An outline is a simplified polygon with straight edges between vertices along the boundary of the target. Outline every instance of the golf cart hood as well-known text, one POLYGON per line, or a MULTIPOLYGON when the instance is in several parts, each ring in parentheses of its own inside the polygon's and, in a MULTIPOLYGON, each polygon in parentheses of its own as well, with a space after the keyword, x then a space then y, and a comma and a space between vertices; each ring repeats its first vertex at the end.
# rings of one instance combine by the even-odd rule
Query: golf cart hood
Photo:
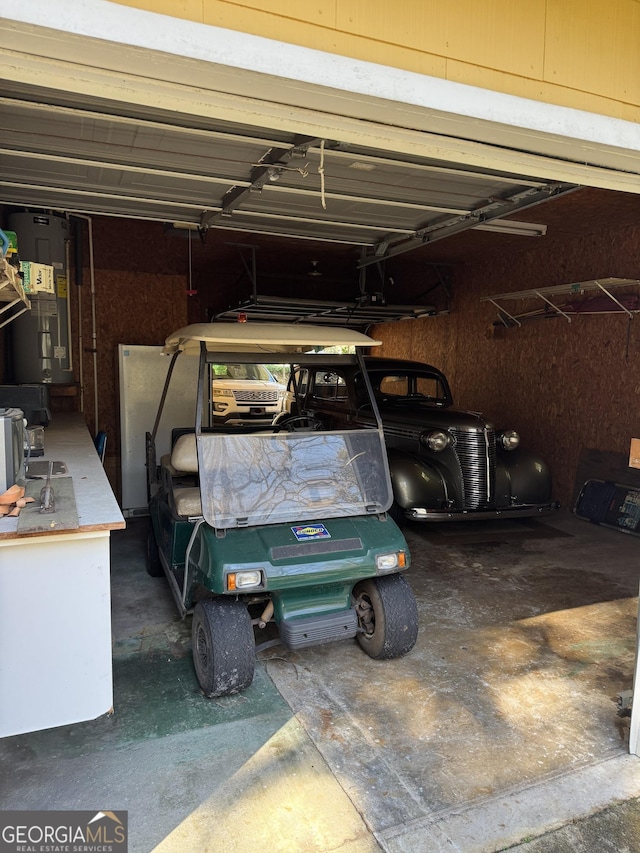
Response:
POLYGON ((163 354, 172 355, 178 351, 199 355, 201 342, 205 343, 208 350, 226 352, 287 353, 302 353, 317 349, 338 346, 372 347, 381 345, 381 341, 377 341, 362 333, 348 328, 324 327, 304 324, 264 323, 237 323, 216 322, 194 324, 181 328, 167 338, 163 350, 163 354))

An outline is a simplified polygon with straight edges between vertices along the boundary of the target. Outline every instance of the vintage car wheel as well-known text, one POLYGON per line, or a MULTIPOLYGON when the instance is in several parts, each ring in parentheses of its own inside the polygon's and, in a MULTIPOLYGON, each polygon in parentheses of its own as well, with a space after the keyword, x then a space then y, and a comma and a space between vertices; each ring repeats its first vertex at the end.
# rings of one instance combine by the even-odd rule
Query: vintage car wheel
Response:
POLYGON ((255 663, 255 643, 250 616, 246 607, 242 602, 223 599, 206 599, 197 603, 194 610, 192 626, 192 653, 197 678, 204 694, 210 698, 237 693, 248 687, 253 680, 255 663))
POLYGON ((364 651, 373 659, 390 659, 402 656, 412 649, 416 642, 418 629, 418 617, 416 600, 410 586, 402 574, 396 574, 364 580, 354 586, 353 595, 361 629, 357 636, 357 640, 364 651))
POLYGON ((148 574, 152 577, 160 577, 164 575, 164 572, 160 558, 159 551, 152 524, 150 522, 147 536, 146 545, 146 569, 148 574))

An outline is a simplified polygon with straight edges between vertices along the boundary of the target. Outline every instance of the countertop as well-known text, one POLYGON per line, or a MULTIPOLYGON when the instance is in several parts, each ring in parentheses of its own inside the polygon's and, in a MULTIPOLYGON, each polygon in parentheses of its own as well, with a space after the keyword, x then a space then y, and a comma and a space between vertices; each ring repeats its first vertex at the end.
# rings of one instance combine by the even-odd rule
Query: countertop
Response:
MULTIPOLYGON (((61 475, 53 476, 51 482, 55 493, 57 476, 71 478, 78 524, 71 529, 67 525, 55 530, 56 513, 38 515, 40 520, 47 523, 47 530, 22 532, 18 530, 19 518, 0 517, 0 539, 19 539, 42 535, 122 529, 126 526, 124 518, 116 500, 92 439, 87 428, 82 414, 56 414, 44 432, 44 455, 32 460, 41 470, 50 461, 65 463, 66 469, 61 475)), ((44 479, 36 483, 44 485, 44 479)))

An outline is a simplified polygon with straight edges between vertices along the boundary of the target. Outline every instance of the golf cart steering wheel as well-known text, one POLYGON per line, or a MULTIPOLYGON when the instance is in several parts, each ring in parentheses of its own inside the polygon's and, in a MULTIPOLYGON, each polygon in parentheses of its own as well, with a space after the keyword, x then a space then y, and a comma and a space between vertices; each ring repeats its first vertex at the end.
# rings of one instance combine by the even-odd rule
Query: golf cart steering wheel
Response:
POLYGON ((282 430, 290 432, 303 431, 315 431, 323 429, 323 423, 313 415, 298 415, 292 417, 284 418, 274 425, 276 433, 282 430))

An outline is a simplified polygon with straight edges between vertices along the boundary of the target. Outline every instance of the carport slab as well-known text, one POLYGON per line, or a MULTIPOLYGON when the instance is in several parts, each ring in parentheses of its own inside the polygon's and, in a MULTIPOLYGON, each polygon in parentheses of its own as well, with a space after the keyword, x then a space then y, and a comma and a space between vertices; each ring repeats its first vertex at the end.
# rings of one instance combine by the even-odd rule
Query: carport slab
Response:
MULTIPOLYGON (((414 561, 408 576, 419 601, 420 631, 416 649, 402 661, 370 661, 355 645, 319 647, 295 653, 281 651, 265 666, 274 681, 378 839, 390 850, 430 850, 439 826, 444 838, 456 833, 449 816, 478 807, 489 816, 491 803, 508 801, 513 809, 519 791, 538 789, 542 803, 556 780, 568 774, 584 773, 592 764, 620 758, 640 780, 640 765, 627 756, 628 721, 616 716, 616 693, 632 685, 638 586, 637 539, 597 528, 565 515, 545 532, 543 525, 531 538, 502 525, 488 529, 482 543, 433 546, 433 537, 414 527, 406 532, 414 561), (399 841, 406 830, 412 841, 405 847, 399 841)), ((570 815, 581 813, 573 799, 563 798, 570 815)), ((593 808, 581 782, 576 792, 585 791, 585 808, 593 808)), ((523 800, 522 818, 533 814, 523 800)))
POLYGON ((240 853, 261 845, 268 836, 270 850, 306 849, 320 853, 336 848, 351 853, 372 853, 380 848, 326 763, 259 664, 253 685, 241 695, 206 701, 197 688, 190 658, 156 650, 115 661, 115 713, 93 721, 0 740, 0 754, 5 771, 0 784, 0 801, 2 809, 128 809, 131 852, 142 853, 155 849, 170 853, 188 850, 240 853))

